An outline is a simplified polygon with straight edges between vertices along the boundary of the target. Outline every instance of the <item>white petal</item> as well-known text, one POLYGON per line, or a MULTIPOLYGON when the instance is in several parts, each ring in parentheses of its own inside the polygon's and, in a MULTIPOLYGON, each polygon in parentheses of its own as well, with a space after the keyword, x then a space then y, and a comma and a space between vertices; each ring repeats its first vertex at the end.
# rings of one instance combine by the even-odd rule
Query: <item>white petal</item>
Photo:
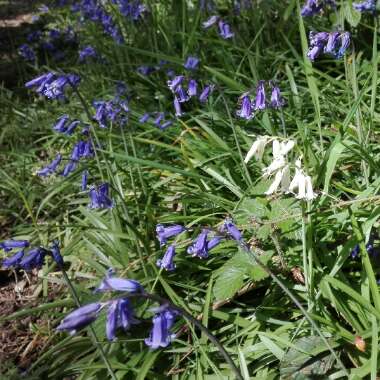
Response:
POLYGON ((259 140, 256 140, 252 145, 245 158, 244 162, 247 163, 248 163, 251 158, 255 155, 258 149, 259 145, 259 140))
POLYGON ((279 158, 277 157, 281 156, 280 147, 280 143, 277 139, 273 140, 272 146, 273 154, 274 159, 279 158))
POLYGON ((299 187, 299 183, 301 175, 302 175, 300 170, 298 169, 296 169, 295 175, 291 182, 289 186, 289 191, 292 192, 299 187))
POLYGON ((289 165, 286 165, 282 170, 283 174, 281 182, 281 189, 283 192, 287 192, 289 188, 290 182, 290 172, 289 165))
POLYGON ((306 179, 304 175, 302 174, 300 174, 300 176, 298 184, 298 195, 295 197, 298 199, 305 199, 306 193, 305 194, 306 187, 306 183, 305 179, 306 179))
POLYGON ((293 140, 289 140, 289 141, 281 143, 280 152, 281 155, 285 155, 294 147, 295 143, 293 140))
POLYGON ((275 178, 273 182, 269 188, 265 193, 267 195, 273 194, 278 188, 281 182, 283 175, 283 170, 281 170, 276 173, 275 178))
POLYGON ((309 200, 313 200, 316 196, 316 195, 313 191, 312 184, 310 176, 308 176, 305 178, 306 184, 306 199, 309 200))
POLYGON ((264 176, 268 176, 273 173, 285 166, 285 159, 283 156, 279 156, 267 167, 263 169, 263 172, 264 176))

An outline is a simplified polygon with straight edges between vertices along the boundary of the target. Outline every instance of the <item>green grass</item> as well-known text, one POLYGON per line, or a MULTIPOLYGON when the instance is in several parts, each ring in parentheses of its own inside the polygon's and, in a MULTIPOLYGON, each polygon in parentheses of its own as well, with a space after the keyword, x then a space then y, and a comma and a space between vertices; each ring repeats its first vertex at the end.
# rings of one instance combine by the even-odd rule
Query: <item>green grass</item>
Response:
POLYGON ((136 300, 136 314, 143 321, 111 343, 106 340, 103 317, 92 324, 101 351, 87 330, 70 337, 53 329, 74 306, 73 289, 81 304, 99 299, 92 292, 111 266, 122 277, 139 280, 147 290, 164 297, 202 322, 220 341, 245 379, 299 379, 324 378, 377 379, 380 303, 378 284, 379 258, 368 255, 365 246, 371 233, 375 235, 375 249, 379 245, 378 229, 380 174, 379 168, 378 127, 380 116, 378 111, 377 26, 375 18, 351 12, 343 1, 335 14, 301 19, 298 1, 261 1, 239 16, 233 14, 229 2, 219 1, 220 12, 232 25, 236 38, 224 41, 214 32, 200 28, 207 16, 185 0, 149 2, 149 13, 137 24, 117 16, 127 42, 118 46, 93 23, 77 26, 75 15, 65 8, 45 17, 54 26, 75 25, 81 46, 92 44, 106 58, 107 64, 78 65, 74 51, 61 63, 48 62, 42 67, 27 67, 28 75, 20 83, 50 69, 79 73, 82 79, 79 91, 87 107, 74 92, 67 103, 43 100, 29 92, 27 100, 5 89, 1 93, 0 161, 1 165, 0 200, 1 219, 8 222, 11 236, 28 238, 35 244, 44 245, 58 237, 73 288, 62 293, 54 303, 44 303, 49 281, 66 281, 50 262, 38 273, 43 289, 40 306, 0 317, 0 321, 38 314, 50 320, 49 329, 35 328, 51 342, 29 370, 41 378, 56 379, 73 376, 79 379, 106 379, 111 371, 116 379, 233 379, 233 372, 207 336, 185 320, 178 317, 173 331, 184 329, 168 348, 150 352, 143 342, 150 330, 151 304, 136 300), (114 125, 107 129, 94 128, 101 145, 96 159, 87 162, 92 182, 109 181, 116 207, 103 212, 87 209, 88 195, 80 190, 80 169, 67 178, 55 176, 42 180, 32 173, 52 159, 57 151, 68 154, 77 136, 67 137, 52 132, 51 126, 63 112, 91 124, 92 100, 112 99, 116 80, 125 81, 131 94, 129 120, 124 128, 114 125), (263 179, 261 171, 272 159, 267 148, 263 163, 253 159, 246 165, 243 160, 256 135, 283 136, 283 118, 286 136, 296 141, 294 157, 301 155, 318 197, 308 203, 283 194, 265 197, 270 181, 263 179), (202 84, 213 83, 217 86, 206 105, 191 104, 185 115, 165 131, 137 121, 145 111, 174 111, 164 71, 145 77, 135 72, 139 65, 156 65, 163 59, 179 74, 187 54, 200 57, 202 66, 195 76, 202 84), (228 216, 232 216, 252 248, 249 255, 233 241, 222 242, 205 261, 190 257, 184 249, 204 226, 216 228, 228 216), (238 99, 243 92, 253 89, 259 79, 276 80, 288 103, 283 112, 267 110, 259 113, 248 123, 235 117, 238 99), (306 57, 309 30, 335 30, 339 24, 351 32, 355 49, 338 61, 325 57, 311 64, 306 57), (159 271, 155 264, 163 252, 154 236, 156 223, 181 223, 190 229, 177 240, 176 271, 159 271), (366 345, 364 352, 355 347, 355 336, 363 338, 366 345), (359 243, 361 257, 352 260, 350 252, 359 243))

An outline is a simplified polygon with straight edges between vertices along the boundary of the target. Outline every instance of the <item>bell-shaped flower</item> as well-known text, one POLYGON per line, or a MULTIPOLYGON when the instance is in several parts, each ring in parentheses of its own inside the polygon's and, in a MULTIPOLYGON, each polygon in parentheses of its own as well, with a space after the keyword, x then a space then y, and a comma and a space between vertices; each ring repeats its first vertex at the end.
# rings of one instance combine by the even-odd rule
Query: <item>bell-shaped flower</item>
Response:
POLYGON ((230 218, 227 218, 224 222, 220 229, 220 231, 226 233, 235 240, 240 242, 243 239, 241 231, 240 231, 230 218))
POLYGON ((207 244, 207 238, 210 231, 207 229, 203 229, 201 233, 198 236, 193 244, 187 248, 187 253, 193 256, 193 257, 206 258, 208 257, 207 244))
POLYGON ((186 61, 184 65, 184 68, 188 70, 193 70, 197 69, 198 65, 200 61, 197 57, 191 56, 189 56, 186 61))
POLYGON ((210 17, 206 21, 202 23, 203 28, 206 29, 207 29, 214 25, 218 22, 220 16, 214 15, 210 17))
POLYGON ((2 264, 4 268, 9 268, 13 266, 14 267, 18 267, 24 255, 24 250, 20 250, 10 257, 7 258, 2 261, 2 264))
POLYGON ((204 102, 206 102, 209 96, 212 92, 214 88, 214 85, 207 85, 202 91, 200 95, 199 96, 199 101, 203 103, 204 102))
POLYGON ((243 95, 243 96, 241 100, 241 109, 236 112, 237 116, 238 116, 244 119, 249 120, 253 118, 254 116, 254 111, 253 113, 252 104, 249 95, 243 95))
POLYGON ((30 271, 33 269, 39 269, 43 266, 45 258, 47 252, 44 248, 40 247, 36 247, 28 252, 26 256, 25 255, 19 263, 19 267, 20 267, 26 271, 30 271))
POLYGON ((172 339, 172 335, 170 331, 174 323, 176 313, 168 309, 156 314, 153 318, 152 323, 153 321, 153 327, 150 334, 149 338, 145 339, 145 344, 152 349, 156 349, 160 347, 166 347, 170 344, 172 339))
POLYGON ((177 235, 181 233, 187 229, 185 227, 181 225, 177 225, 165 226, 161 224, 157 224, 156 229, 157 238, 159 241, 161 246, 165 245, 168 239, 177 235))
POLYGON ((290 172, 289 165, 285 165, 285 166, 276 172, 274 180, 269 188, 265 193, 266 195, 270 195, 276 192, 280 185, 281 185, 281 189, 284 193, 288 190, 290 182, 290 172))
POLYGON ((230 25, 222 20, 221 19, 218 23, 219 29, 219 35, 224 39, 229 39, 234 37, 234 33, 231 30, 231 29, 230 25))
POLYGON ((57 328, 58 331, 69 331, 70 335, 74 335, 77 331, 87 326, 96 320, 103 305, 102 303, 90 303, 90 304, 80 307, 69 314, 62 320, 60 324, 57 328))
POLYGON ((117 291, 133 293, 138 293, 143 291, 143 288, 139 282, 134 280, 127 279, 114 277, 110 276, 106 276, 102 281, 99 286, 94 292, 117 291))
POLYGON ((265 148, 267 144, 269 139, 268 136, 259 136, 253 143, 245 158, 244 163, 248 163, 253 156, 255 156, 256 160, 261 160, 263 156, 265 148))
POLYGON ((190 97, 198 95, 197 94, 197 84, 196 80, 192 79, 190 79, 188 83, 188 88, 187 92, 190 97))
POLYGON ((29 241, 25 240, 15 240, 11 239, 9 240, 5 240, 1 242, 0 243, 0 249, 2 249, 6 251, 6 252, 12 250, 10 249, 19 248, 25 248, 29 246, 30 245, 29 241))
POLYGON ((257 110, 262 110, 266 108, 266 104, 265 85, 265 81, 261 80, 260 80, 257 86, 256 91, 256 95, 254 103, 254 109, 257 110))
POLYGON ((174 258, 176 253, 175 251, 175 247, 174 245, 170 245, 167 249, 162 259, 158 259, 156 263, 156 264, 159 268, 164 269, 168 271, 172 271, 175 269, 174 258))

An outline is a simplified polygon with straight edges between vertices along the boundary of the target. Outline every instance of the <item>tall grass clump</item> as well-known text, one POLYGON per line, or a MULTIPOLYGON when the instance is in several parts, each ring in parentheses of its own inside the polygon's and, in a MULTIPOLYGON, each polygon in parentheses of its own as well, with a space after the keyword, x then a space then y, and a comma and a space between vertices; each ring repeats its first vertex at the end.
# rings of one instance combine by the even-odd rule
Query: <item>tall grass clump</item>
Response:
POLYGON ((1 90, 2 109, 0 206, 6 226, 0 244, 3 269, 20 278, 37 276, 37 303, 1 317, 0 323, 7 326, 26 316, 40 317, 30 328, 45 344, 31 364, 3 375, 45 379, 316 379, 376 379, 379 372, 378 354, 380 311, 379 275, 380 155, 378 144, 380 115, 378 105, 378 1, 301 0, 172 0, 61 0, 39 7, 35 21, 18 52, 25 61, 19 72, 19 88, 1 90))

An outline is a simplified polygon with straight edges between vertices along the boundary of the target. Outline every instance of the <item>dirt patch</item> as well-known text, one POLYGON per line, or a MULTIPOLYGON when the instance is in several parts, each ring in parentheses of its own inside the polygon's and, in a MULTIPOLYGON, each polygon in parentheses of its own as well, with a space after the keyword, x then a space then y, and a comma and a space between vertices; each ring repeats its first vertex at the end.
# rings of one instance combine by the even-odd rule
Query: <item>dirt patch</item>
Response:
MULTIPOLYGON (((5 322, 0 326, 0 363, 5 363, 9 366, 17 367, 21 370, 27 369, 45 347, 48 343, 48 319, 36 315, 32 315, 5 322)), ((40 281, 35 273, 25 274, 0 270, 0 316, 2 317, 10 315, 21 310, 31 308, 37 306, 42 302, 40 295, 40 281)), ((48 299, 44 299, 43 302, 47 302, 55 298, 60 289, 56 286, 49 285, 49 295, 48 299)))

